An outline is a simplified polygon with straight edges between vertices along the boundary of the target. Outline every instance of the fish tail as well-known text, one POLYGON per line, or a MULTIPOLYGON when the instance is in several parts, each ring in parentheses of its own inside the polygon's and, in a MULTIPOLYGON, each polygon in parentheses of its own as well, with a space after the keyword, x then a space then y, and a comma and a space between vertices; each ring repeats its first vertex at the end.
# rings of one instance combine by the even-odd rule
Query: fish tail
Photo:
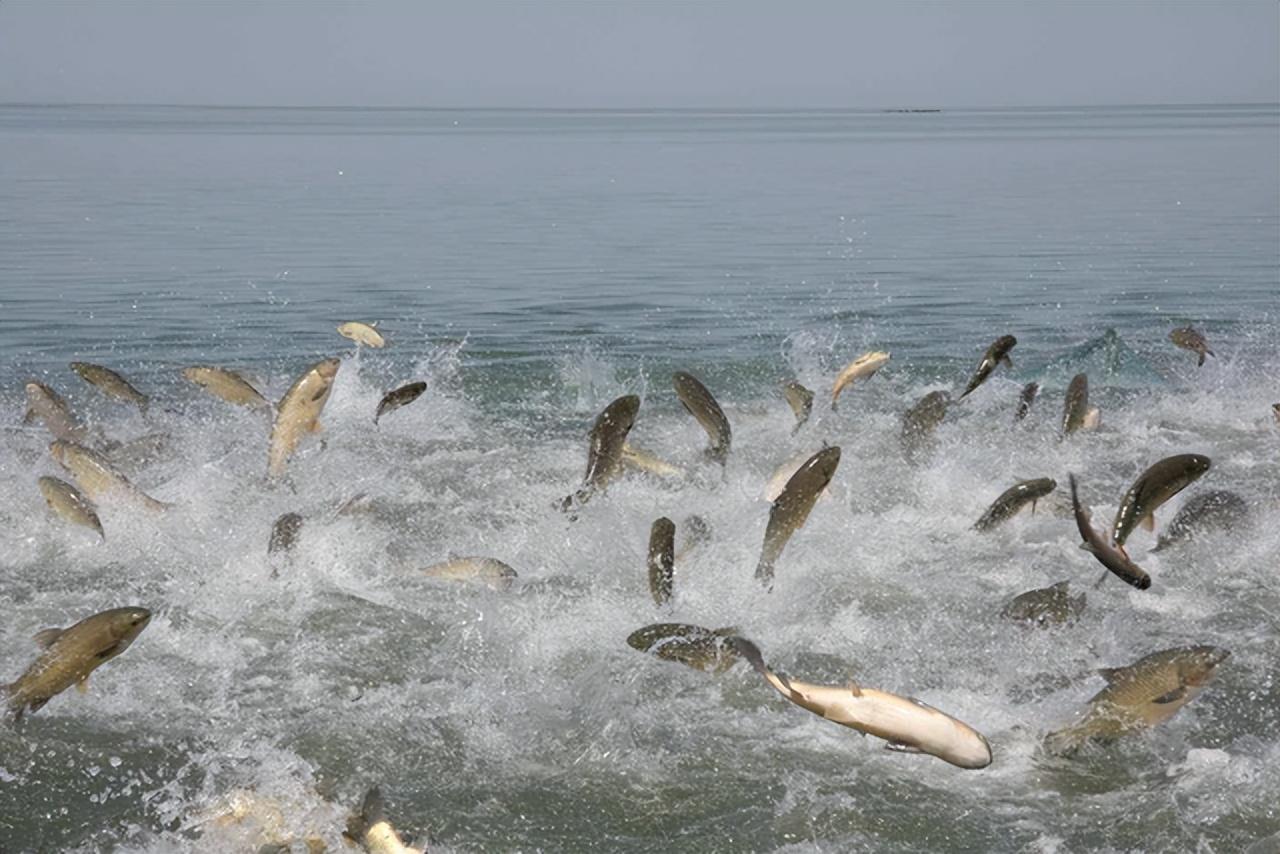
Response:
POLYGON ((1088 741, 1089 735, 1085 730, 1078 726, 1074 726, 1050 733, 1044 738, 1044 749, 1049 755, 1057 757, 1068 757, 1073 755, 1088 741))
POLYGON ((1206 356, 1207 350, 1201 349, 1198 353, 1198 367, 1203 366, 1206 360, 1206 356))
POLYGON ((770 675, 759 648, 752 641, 740 636, 733 636, 728 639, 733 648, 748 661, 755 670, 766 677, 770 675))
POLYGON ((384 801, 379 786, 374 786, 368 790, 364 798, 359 812, 353 814, 349 817, 344 835, 361 844, 368 829, 385 819, 384 801))

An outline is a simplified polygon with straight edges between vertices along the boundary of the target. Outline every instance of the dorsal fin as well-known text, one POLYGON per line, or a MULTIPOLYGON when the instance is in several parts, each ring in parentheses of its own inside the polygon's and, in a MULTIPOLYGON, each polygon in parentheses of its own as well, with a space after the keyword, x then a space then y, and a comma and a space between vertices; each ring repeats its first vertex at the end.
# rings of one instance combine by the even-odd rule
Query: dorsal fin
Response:
POLYGON ((862 690, 859 684, 851 677, 848 680, 847 686, 851 693, 855 697, 862 697, 862 690))
POLYGON ((61 636, 64 630, 59 628, 46 628, 36 633, 33 637, 34 642, 42 649, 48 649, 61 636))
POLYGON ((1109 683, 1113 683, 1122 678, 1125 672, 1125 668, 1100 668, 1096 671, 1109 683))
POLYGON ((1145 516, 1141 521, 1140 524, 1143 529, 1149 532, 1154 532, 1156 523, 1154 511, 1145 516))

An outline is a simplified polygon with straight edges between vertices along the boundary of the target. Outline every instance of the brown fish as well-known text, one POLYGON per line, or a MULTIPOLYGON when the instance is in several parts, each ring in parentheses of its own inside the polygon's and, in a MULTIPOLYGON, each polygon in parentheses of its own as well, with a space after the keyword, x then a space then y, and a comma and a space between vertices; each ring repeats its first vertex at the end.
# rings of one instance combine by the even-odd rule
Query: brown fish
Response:
POLYGON ((904 452, 909 462, 915 463, 929 446, 932 433, 944 418, 950 403, 950 394, 944 390, 937 390, 927 394, 903 415, 900 437, 904 452))
POLYGON ((796 380, 792 380, 783 385, 783 395, 795 415, 796 423, 792 431, 794 435, 809 419, 812 409, 813 393, 796 380))
POLYGON ((304 435, 320 431, 319 417, 331 393, 340 362, 336 357, 320 361, 311 366, 296 380, 280 402, 274 421, 270 440, 268 464, 268 475, 273 478, 282 476, 288 462, 304 435))
POLYGON ((411 403, 424 393, 427 387, 426 382, 418 381, 402 386, 389 392, 382 398, 377 407, 374 420, 375 426, 382 415, 411 403))
POLYGON ((1049 734, 1045 741, 1046 750, 1052 755, 1069 756, 1089 741, 1110 742, 1124 735, 1157 726, 1170 718, 1200 692, 1218 665, 1231 654, 1226 650, 1209 645, 1169 649, 1151 654, 1126 667, 1104 669, 1099 671, 1109 684, 1090 700, 1082 719, 1076 724, 1049 734))
POLYGON ((169 509, 172 505, 153 498, 145 493, 112 467, 106 459, 96 452, 78 444, 56 439, 50 446, 50 452, 55 460, 71 473, 79 487, 91 500, 98 501, 105 497, 122 496, 150 510, 157 512, 169 509))
POLYGON ((1074 475, 1069 476, 1074 514, 1079 532, 1083 540, 1082 548, 1091 552, 1100 563, 1127 583, 1139 589, 1148 589, 1152 583, 1149 574, 1139 567, 1119 548, 1095 530, 1091 524, 1089 513, 1080 502, 1074 475))
POLYGON ((25 389, 28 408, 24 418, 24 423, 40 420, 55 438, 83 444, 88 441, 89 434, 87 428, 75 417, 66 401, 50 387, 37 381, 31 381, 26 384, 25 389))
POLYGON ((274 407, 246 379, 237 373, 223 368, 208 366, 193 366, 183 369, 182 376, 187 380, 204 389, 212 395, 226 402, 260 412, 271 412, 274 407))
POLYGON ((1112 528, 1112 539, 1116 545, 1123 547, 1129 535, 1140 523, 1148 530, 1154 530, 1155 525, 1154 512, 1160 506, 1203 475, 1212 466, 1209 457, 1196 454, 1179 454, 1161 460, 1151 466, 1137 478, 1121 500, 1112 528))
POLYGON ((423 568, 422 573, 428 577, 444 580, 480 583, 498 590, 509 589, 518 576, 516 570, 506 563, 491 557, 470 556, 454 558, 423 568))
POLYGON ((858 379, 868 379, 891 360, 890 352, 872 351, 862 355, 848 364, 839 374, 833 384, 831 406, 832 410, 836 411, 838 399, 844 389, 858 379))
POLYGON ((279 516, 273 525, 268 544, 268 555, 291 551, 296 543, 304 523, 303 517, 294 511, 279 516))
POLYGON ((1194 539, 1203 534, 1216 530, 1226 530, 1243 522, 1249 516, 1249 505, 1243 498, 1232 492, 1223 490, 1203 492, 1190 498, 1177 513, 1151 551, 1155 552, 1194 539))
POLYGON ((961 400, 981 385, 991 374, 999 364, 1003 363, 1007 367, 1012 368, 1012 363, 1008 353, 1017 343, 1016 337, 1009 335, 1004 335, 995 340, 988 348, 970 380, 959 397, 961 400))
POLYGON ((1013 598, 1001 611, 1002 616, 1040 628, 1052 624, 1061 624, 1074 620, 1084 609, 1086 602, 1086 593, 1081 593, 1075 597, 1070 596, 1069 581, 1063 581, 1048 587, 1028 591, 1013 598))
POLYGON ((839 463, 841 452, 838 446, 821 449, 796 471, 772 505, 760 557, 754 575, 768 587, 772 586, 775 564, 792 535, 804 524, 816 501, 833 477, 839 463))
POLYGON ((103 366, 84 362, 71 362, 69 366, 87 382, 97 387, 110 397, 137 406, 145 414, 149 404, 149 398, 140 392, 119 374, 103 366))
POLYGON ((650 535, 648 557, 648 574, 650 591, 656 603, 660 606, 665 604, 671 599, 673 582, 674 547, 675 525, 668 517, 661 517, 652 523, 650 535))
POLYGON ((1081 373, 1076 375, 1071 381, 1066 392, 1061 427, 1060 440, 1085 426, 1089 410, 1088 378, 1086 374, 1081 373))
POLYGON ((1040 389, 1039 383, 1031 382, 1025 385, 1020 394, 1018 406, 1015 412, 1014 421, 1017 422, 1022 421, 1029 413, 1031 407, 1040 389))
POLYGON ((708 457, 723 466, 726 462, 731 442, 731 431, 729 423, 722 409, 710 391, 695 377, 685 372, 677 372, 672 375, 673 387, 684 408, 696 419, 708 435, 711 443, 707 453, 708 457))
POLYGON ((567 512, 576 506, 584 504, 597 492, 602 492, 622 472, 626 440, 638 413, 640 401, 637 395, 625 395, 614 400, 598 415, 591 430, 587 466, 581 488, 558 503, 560 509, 567 512))
POLYGON ((627 644, 638 651, 651 653, 662 659, 682 664, 700 671, 720 673, 730 668, 738 659, 737 653, 729 639, 738 631, 733 627, 707 629, 694 625, 674 623, 660 623, 646 626, 633 632, 627 639, 627 644))
POLYGON ((1183 328, 1175 329, 1170 332, 1169 338, 1177 347, 1194 352, 1198 355, 1198 366, 1202 366, 1205 361, 1206 355, 1215 355, 1208 347, 1207 342, 1202 334, 1193 328, 1189 326, 1183 328))
POLYGON ((1050 478, 1039 478, 1019 482, 1001 494, 974 525, 974 529, 980 531, 989 531, 1020 512, 1027 504, 1031 505, 1033 513, 1037 501, 1052 493, 1057 487, 1057 482, 1050 478))
POLYGON ((87 527, 97 532, 102 540, 105 541, 105 533, 93 503, 73 486, 58 478, 45 476, 39 478, 38 485, 50 509, 69 522, 87 527))
POLYGON ((124 651, 148 624, 151 614, 144 608, 129 607, 107 610, 89 617, 64 630, 54 628, 42 630, 34 638, 43 651, 34 662, 15 682, 0 687, 9 714, 19 722, 27 711, 36 712, 55 696, 74 684, 84 691, 89 676, 97 667, 124 651))

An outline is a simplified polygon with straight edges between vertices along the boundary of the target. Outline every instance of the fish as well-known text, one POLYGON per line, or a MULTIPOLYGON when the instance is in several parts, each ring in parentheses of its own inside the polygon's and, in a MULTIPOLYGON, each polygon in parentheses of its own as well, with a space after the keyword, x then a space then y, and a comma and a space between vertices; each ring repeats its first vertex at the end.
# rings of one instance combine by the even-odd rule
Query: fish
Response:
POLYGON ((1156 509, 1206 473, 1211 466, 1211 460, 1206 456, 1195 454, 1180 454, 1165 458, 1152 465, 1137 478, 1121 500, 1112 528, 1112 540, 1118 546, 1123 547, 1129 535, 1140 523, 1149 531, 1155 528, 1154 513, 1156 509))
POLYGON ((256 411, 271 412, 274 407, 246 379, 237 373, 224 368, 208 366, 192 366, 182 370, 183 377, 223 401, 256 411))
POLYGON ((282 476, 288 462, 304 435, 320 431, 319 417, 331 393, 340 362, 338 358, 329 358, 314 364, 298 377, 280 402, 273 424, 270 440, 268 459, 268 475, 273 478, 282 476))
POLYGON ((670 601, 672 595, 673 577, 675 525, 668 517, 661 517, 652 523, 650 534, 648 556, 648 575, 650 592, 659 607, 670 601))
POLYGON ((1216 530, 1228 529, 1244 521, 1249 516, 1249 506, 1243 498, 1231 491, 1209 491, 1195 495, 1187 501, 1174 517, 1151 551, 1157 551, 1195 539, 1199 535, 1216 530))
POLYGON ((1084 610, 1086 602, 1086 594, 1082 593, 1075 597, 1070 596, 1069 581, 1062 581, 1048 587, 1028 591, 1013 598, 1001 611, 1001 616, 1031 625, 1041 627, 1051 624, 1060 624, 1072 621, 1084 610))
POLYGON ((791 380, 784 384, 782 388, 783 396, 795 415, 796 423, 792 431, 793 435, 808 421, 812 410, 813 392, 796 380, 791 380))
POLYGON ((1090 741, 1107 743, 1127 734, 1154 727, 1166 721, 1199 694, 1216 669, 1231 654, 1226 650, 1215 646, 1202 645, 1168 649, 1150 654, 1125 667, 1103 669, 1099 671, 1109 684, 1090 699, 1081 721, 1046 735, 1045 748, 1050 755, 1069 757, 1090 741))
POLYGON ((470 556, 453 558, 424 568, 420 571, 428 577, 442 580, 472 582, 483 584, 497 590, 509 589, 518 575, 514 568, 499 560, 490 557, 470 556))
POLYGON ((900 439, 905 453, 909 461, 916 462, 927 446, 934 430, 943 419, 951 401, 949 393, 944 390, 937 390, 927 394, 903 415, 900 439))
POLYGON ((144 415, 147 411, 150 399, 135 388, 119 374, 103 366, 84 362, 71 362, 69 367, 83 378, 86 382, 97 387, 110 397, 137 406, 144 415))
POLYGON ((680 529, 683 533, 682 542, 675 556, 675 560, 681 560, 684 556, 710 541, 711 537, 711 528, 702 516, 691 514, 682 521, 680 529))
POLYGON ((1280 403, 1276 403, 1272 405, 1272 407, 1274 416, 1278 424, 1280 424, 1280 403))
POLYGON ((1088 379, 1086 374, 1082 373, 1073 377, 1069 384, 1065 395, 1063 413, 1059 438, 1062 439, 1084 427, 1089 410, 1088 379))
POLYGON ((671 479, 679 479, 685 476, 684 470, 661 459, 649 452, 635 447, 629 443, 624 443, 622 454, 622 461, 627 468, 671 479))
POLYGON ((785 546, 795 532, 803 526, 820 494, 830 482, 839 463, 841 452, 839 447, 833 446, 822 449, 812 456, 791 477, 771 508, 760 557, 755 572, 755 577, 768 587, 772 586, 775 565, 785 546))
POLYGON ((1039 392, 1040 388, 1039 384, 1035 382, 1030 382, 1025 385, 1020 393, 1018 406, 1015 412, 1014 421, 1019 422, 1023 420, 1029 413, 1031 407, 1039 392))
POLYGON ((971 726, 917 699, 861 686, 853 682, 843 686, 825 686, 797 681, 773 672, 767 667, 757 646, 746 638, 734 637, 730 641, 738 651, 771 686, 791 702, 830 721, 885 740, 887 749, 907 753, 924 753, 941 759, 957 767, 973 770, 987 767, 992 761, 992 751, 986 738, 971 726))
POLYGON ((651 653, 664 660, 675 662, 705 672, 719 673, 728 670, 738 659, 738 655, 730 640, 738 631, 732 627, 708 629, 694 625, 675 623, 658 623, 646 626, 631 633, 627 639, 627 644, 638 651, 651 653))
POLYGON ((1012 363, 1008 353, 1017 343, 1016 337, 1009 335, 1005 335, 998 338, 989 346, 974 373, 959 398, 962 399, 975 390, 984 383, 999 364, 1004 363, 1008 368, 1012 368, 1012 363))
POLYGON ((70 473, 79 487, 88 498, 96 502, 113 495, 124 496, 151 511, 159 512, 169 509, 172 505, 149 496, 121 474, 100 454, 81 445, 63 440, 55 440, 49 447, 51 456, 70 473))
POLYGON ((1169 335, 1170 341, 1178 347, 1195 353, 1199 356, 1197 366, 1203 366, 1207 355, 1214 356, 1213 351, 1209 349, 1206 339, 1200 332, 1188 326, 1172 330, 1169 335))
MULTIPOLYGON (((813 452, 807 451, 801 451, 800 453, 789 458, 777 467, 767 483, 761 494, 761 499, 772 502, 778 498, 789 480, 801 466, 811 458, 813 452)), ((830 488, 822 490, 819 499, 831 498, 830 488)))
POLYGON ((623 452, 627 437, 637 417, 640 401, 637 395, 626 395, 611 401, 597 417, 590 432, 587 467, 581 488, 558 503, 558 507, 566 512, 584 504, 597 492, 603 492, 612 481, 621 473, 623 466, 623 452))
POLYGON ((25 389, 28 408, 24 417, 24 424, 40 420, 55 438, 84 444, 88 441, 89 435, 88 429, 75 417, 66 401, 51 388, 44 384, 33 380, 25 384, 25 389))
POLYGON ((868 379, 891 360, 891 353, 872 350, 858 357, 841 370, 833 384, 831 400, 831 410, 836 411, 838 399, 844 389, 858 379, 864 378, 868 379))
POLYGON ((356 321, 342 323, 336 327, 339 334, 362 345, 377 349, 385 347, 386 343, 384 338, 375 328, 376 324, 368 324, 356 321))
POLYGON ((1021 511, 1029 503, 1034 513, 1036 501, 1054 492, 1057 487, 1056 481, 1050 478, 1038 478, 1019 482, 1002 493, 991 505, 974 525, 974 529, 980 531, 989 531, 1021 511))
POLYGON ((304 521, 303 517, 295 512, 288 512, 277 518, 273 525, 268 544, 268 555, 292 551, 300 534, 304 521))
POLYGON ((685 372, 675 372, 672 376, 673 387, 684 408, 694 417, 707 433, 711 443, 707 453, 709 458, 723 466, 726 462, 731 443, 731 431, 729 423, 722 409, 712 394, 697 378, 685 372))
POLYGON ((368 790, 363 800, 360 812, 349 817, 344 836, 362 847, 367 854, 425 854, 426 848, 413 848, 404 843, 385 815, 385 805, 380 789, 376 786, 368 790))
POLYGON ((1078 530, 1083 540, 1082 548, 1091 552, 1100 563, 1127 583, 1139 589, 1148 589, 1152 583, 1148 573, 1138 566, 1120 549, 1093 528, 1088 511, 1080 503, 1075 476, 1069 475, 1073 508, 1078 530))
POLYGON ((14 682, 0 687, 9 716, 16 722, 20 722, 26 712, 36 712, 55 696, 74 684, 82 691, 86 690, 87 679, 96 668, 128 648, 150 621, 151 612, 142 607, 124 607, 103 611, 86 618, 66 629, 48 628, 34 635, 36 642, 43 650, 32 665, 14 682))
POLYGON ((105 533, 93 503, 72 485, 58 478, 47 476, 38 478, 38 486, 50 509, 67 521, 90 528, 98 533, 101 540, 105 542, 105 533))
POLYGON ((375 426, 382 415, 411 403, 424 393, 427 387, 427 382, 417 381, 402 386, 385 394, 377 406, 374 419, 375 426))

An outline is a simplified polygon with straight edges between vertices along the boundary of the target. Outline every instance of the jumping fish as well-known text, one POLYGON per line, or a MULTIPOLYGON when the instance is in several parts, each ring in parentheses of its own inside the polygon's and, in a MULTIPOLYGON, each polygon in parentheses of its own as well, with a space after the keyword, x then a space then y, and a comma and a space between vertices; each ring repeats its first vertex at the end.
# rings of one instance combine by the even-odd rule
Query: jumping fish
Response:
POLYGON ((622 472, 623 452, 628 434, 634 424, 641 400, 635 395, 625 395, 614 400, 598 415, 591 430, 587 466, 581 489, 557 503, 561 510, 568 512, 575 506, 583 505, 597 492, 603 491, 622 472))
POLYGON ((422 573, 429 577, 442 580, 474 582, 486 585, 494 589, 507 590, 518 576, 516 570, 502 561, 489 557, 472 556, 455 558, 423 568, 422 573))
POLYGON ((691 514, 682 521, 680 528, 683 533, 682 542, 674 559, 679 560, 689 553, 710 541, 711 537, 711 528, 702 516, 691 514))
POLYGON ((697 420, 709 437, 711 443, 707 453, 709 458, 723 466, 726 462, 731 442, 731 431, 729 423, 722 409, 710 391, 697 378, 686 372, 677 372, 672 375, 673 387, 684 408, 697 420))
POLYGON ((1032 590, 1014 597, 1001 611, 1001 616, 1031 625, 1041 627, 1052 624, 1061 624, 1073 620, 1084 610, 1086 602, 1086 594, 1082 593, 1075 597, 1070 596, 1069 581, 1062 581, 1049 587, 1032 590))
POLYGON ((1118 546, 1123 547, 1130 533, 1140 524, 1149 531, 1155 528, 1154 511, 1209 470, 1211 462, 1208 457, 1196 454, 1179 454, 1161 460, 1151 466, 1137 478, 1121 500, 1112 528, 1112 540, 1118 546))
POLYGON ((836 411, 838 399, 844 389, 858 379, 863 378, 869 378, 890 361, 891 356, 889 352, 872 351, 862 355, 848 364, 838 375, 833 385, 831 403, 832 410, 836 411))
POLYGON ((377 406, 374 419, 375 426, 382 415, 411 403, 424 393, 427 387, 427 382, 417 381, 402 386, 389 392, 382 398, 377 406))
POLYGON ((1109 684, 1089 700, 1087 709, 1079 722, 1050 734, 1045 739, 1046 750, 1052 755, 1069 756, 1089 741, 1110 742, 1126 734, 1157 726, 1170 718, 1200 692, 1218 665, 1230 655, 1227 650, 1211 646, 1196 646, 1169 649, 1151 654, 1126 667, 1104 669, 1099 671, 1109 684))
POLYGON ((1021 391, 1017 408, 1015 412, 1014 421, 1019 422, 1026 418, 1035 399, 1040 389, 1039 383, 1031 382, 1025 385, 1021 391))
POLYGON ((974 525, 974 529, 980 531, 989 531, 1019 512, 1030 503, 1033 513, 1037 501, 1053 492, 1057 487, 1056 481, 1050 478, 1039 478, 1019 482, 1001 494, 974 525))
POLYGON ((1203 335, 1191 326, 1171 330, 1169 338, 1177 347, 1194 352, 1198 355, 1198 366, 1202 366, 1205 361, 1206 355, 1215 355, 1208 347, 1207 342, 1203 335))
POLYGON ((320 431, 319 417, 330 395, 340 363, 338 358, 329 358, 312 365, 294 382, 279 404, 271 433, 268 462, 269 477, 280 477, 284 472, 287 464, 304 435, 320 431))
POLYGON ((950 403, 950 394, 944 390, 937 390, 927 394, 903 415, 900 442, 909 461, 916 462, 920 454, 927 446, 934 430, 943 419, 950 403))
POLYGON ((105 542, 105 533, 93 503, 72 485, 58 478, 43 475, 38 481, 39 488, 49 507, 62 518, 74 524, 85 526, 97 532, 101 539, 105 542))
POLYGON ((97 667, 124 651, 148 624, 151 614, 145 608, 127 607, 107 610, 93 615, 64 630, 53 628, 43 630, 35 635, 36 642, 43 650, 32 665, 14 682, 0 688, 9 714, 19 722, 27 711, 36 712, 52 698, 74 684, 82 691, 86 690, 87 679, 97 667))
POLYGON ((860 686, 852 682, 843 687, 825 686, 796 681, 771 671, 764 662, 760 650, 751 642, 739 636, 730 640, 740 654, 781 694, 793 703, 828 720, 885 740, 887 749, 907 753, 926 753, 963 769, 982 769, 992 762, 991 748, 985 737, 968 725, 918 700, 860 686))
POLYGON ((376 324, 368 324, 356 321, 341 323, 337 328, 339 334, 360 344, 376 349, 385 347, 386 342, 382 335, 375 328, 376 324))
POLYGON ((291 551, 296 543, 304 523, 303 517, 295 512, 288 512, 277 518, 273 525, 268 544, 268 556, 291 551))
POLYGON ((1081 373, 1073 377, 1066 392, 1061 427, 1060 440, 1080 429, 1092 429, 1098 425, 1098 409, 1089 407, 1088 379, 1086 374, 1081 373))
MULTIPOLYGON (((761 494, 761 499, 772 502, 777 499, 790 479, 801 466, 811 458, 812 454, 808 451, 803 451, 786 460, 775 469, 761 494)), ((820 499, 830 498, 831 494, 829 488, 822 491, 820 499)))
POLYGON ((1280 403, 1276 403, 1272 405, 1273 413, 1278 424, 1280 424, 1280 403))
POLYGON ((704 672, 724 672, 737 661, 738 655, 729 639, 737 633, 734 627, 708 629, 693 625, 674 623, 660 623, 646 626, 631 633, 627 639, 628 645, 637 650, 651 653, 662 659, 682 664, 704 672))
POLYGON ((54 459, 71 474, 82 491, 95 502, 112 495, 123 495, 152 511, 164 511, 172 505, 153 498, 142 491, 111 466, 106 459, 96 452, 75 443, 56 439, 50 446, 50 452, 54 459))
POLYGON ((47 385, 36 381, 29 381, 25 386, 28 409, 24 417, 24 424, 39 419, 55 438, 84 444, 88 439, 88 429, 76 419, 65 400, 47 385))
POLYGON ((622 452, 622 461, 629 468, 664 478, 673 479, 679 479, 684 477, 684 471, 680 468, 669 463, 659 458, 650 452, 637 448, 629 443, 625 443, 622 452))
POLYGON ((1245 520, 1249 513, 1249 505, 1238 495, 1229 491, 1208 491, 1194 496, 1187 501, 1174 517, 1152 551, 1158 551, 1193 539, 1202 534, 1216 530, 1227 529, 1245 520))
POLYGON ((223 401, 257 411, 268 412, 272 411, 272 406, 246 379, 237 373, 223 368, 207 366, 194 366, 183 369, 182 373, 183 377, 223 401))
POLYGON ((1151 584, 1150 576, 1133 562, 1123 551, 1095 530, 1091 524, 1089 513, 1080 502, 1074 475, 1069 476, 1070 481, 1073 510, 1079 532, 1083 540, 1082 548, 1091 552, 1100 563, 1127 583, 1139 589, 1148 589, 1151 584))
POLYGON ((656 603, 660 606, 666 604, 671 598, 673 585, 674 547, 675 525, 668 517, 661 517, 653 522, 650 534, 648 556, 648 575, 650 591, 656 603))
POLYGON ((140 392, 119 374, 103 366, 84 362, 70 362, 70 368, 78 374, 87 382, 97 387, 110 397, 135 405, 145 414, 149 404, 149 398, 140 392))
POLYGON ((754 575, 768 587, 772 586, 775 564, 790 538, 805 522, 819 496, 830 482, 839 463, 841 452, 839 447, 833 446, 817 452, 796 471, 772 505, 759 560, 754 575))
POLYGON ((1016 337, 1009 335, 1004 335, 995 340, 988 348, 973 375, 959 397, 962 399, 981 385, 991 374, 1000 363, 1004 363, 1007 367, 1012 368, 1012 363, 1008 353, 1017 343, 1016 337))
POLYGON ((813 392, 808 389, 796 380, 791 380, 782 387, 783 395, 795 415, 796 423, 792 431, 793 435, 808 421, 812 410, 813 392))
POLYGON ((344 835, 362 847, 367 854, 425 854, 426 849, 413 848, 404 843, 386 817, 383 798, 378 787, 373 787, 366 794, 359 813, 350 816, 344 835))

